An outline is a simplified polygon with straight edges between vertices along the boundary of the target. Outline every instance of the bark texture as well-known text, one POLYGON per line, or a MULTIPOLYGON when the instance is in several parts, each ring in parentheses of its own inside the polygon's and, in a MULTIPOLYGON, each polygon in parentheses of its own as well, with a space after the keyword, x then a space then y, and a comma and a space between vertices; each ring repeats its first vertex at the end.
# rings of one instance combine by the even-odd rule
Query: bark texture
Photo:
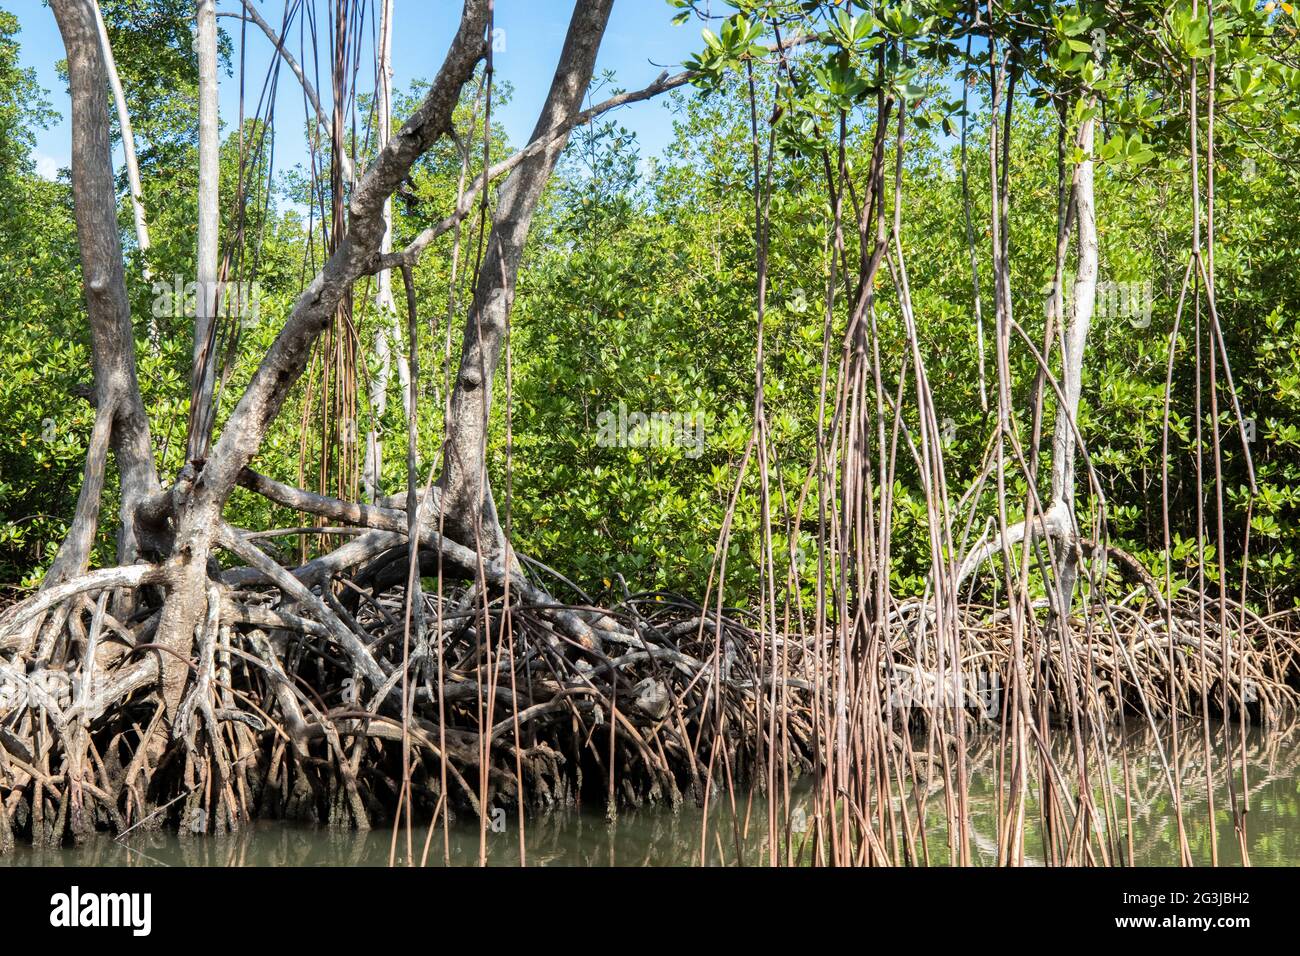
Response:
POLYGON ((197 0, 196 11, 199 82, 198 86, 199 120, 198 220, 196 265, 197 305, 194 328, 191 406, 187 447, 187 461, 204 458, 212 430, 216 363, 216 329, 218 290, 219 192, 220 156, 217 66, 217 37, 215 0, 197 0))
POLYGON ((450 131, 454 107, 486 48, 487 0, 467 0, 452 45, 422 104, 380 154, 352 193, 346 233, 320 272, 299 297, 283 328, 257 369, 206 461, 186 482, 178 481, 173 498, 176 526, 174 552, 181 562, 159 624, 158 641, 170 650, 163 664, 163 696, 170 717, 184 688, 191 643, 206 606, 204 583, 215 529, 220 525, 222 507, 278 414, 309 358, 311 347, 330 322, 353 282, 377 262, 384 230, 383 204, 408 174, 412 165, 439 137, 450 131))
MULTIPOLYGON (((397 327, 396 307, 392 291, 391 270, 384 268, 379 271, 376 282, 375 306, 382 318, 375 332, 372 345, 379 367, 370 383, 369 396, 371 426, 367 433, 361 480, 366 499, 373 502, 382 495, 382 474, 383 452, 382 420, 387 410, 389 385, 393 368, 396 364, 403 395, 404 410, 409 422, 411 411, 408 397, 409 375, 407 363, 393 348, 397 327)), ((377 143, 382 151, 391 138, 392 109, 391 104, 393 0, 383 0, 378 47, 376 106, 377 143)), ((384 232, 381 244, 381 256, 386 257, 392 252, 392 200, 390 195, 383 204, 384 232)))
MULTIPOLYGON (((985 561, 1013 545, 1023 542, 1027 534, 1033 537, 1051 539, 1057 560, 1060 613, 1068 614, 1077 573, 1077 530, 1074 512, 1076 476, 1077 420, 1081 398, 1083 362, 1095 304, 1099 265, 1095 204, 1093 146, 1095 120, 1085 120, 1075 141, 1085 157, 1075 168, 1073 188, 1078 240, 1078 267, 1070 301, 1064 308, 1058 302, 1053 308, 1067 315, 1062 335, 1062 367, 1054 427, 1050 499, 1045 512, 1035 517, 1031 526, 1023 521, 1010 526, 1004 534, 978 544, 963 559, 957 569, 954 586, 958 588, 985 561)), ((1060 296, 1060 289, 1053 289, 1053 296, 1060 296)))
MULTIPOLYGON (((149 425, 139 391, 132 320, 126 289, 112 163, 107 92, 109 86, 94 0, 51 0, 66 50, 72 110, 72 189, 91 342, 98 438, 106 432, 120 473, 122 522, 118 543, 118 562, 128 564, 135 560, 138 549, 132 517, 138 504, 155 490, 157 482, 149 425)), ((86 570, 98 522, 103 463, 93 452, 98 442, 93 441, 74 523, 46 577, 44 586, 54 585, 86 570)))
POLYGON ((445 470, 441 480, 446 527, 448 535, 492 557, 502 552, 505 542, 492 498, 486 467, 486 434, 491 409, 493 381, 505 341, 519 267, 536 207, 567 141, 570 118, 580 112, 614 0, 579 0, 572 16, 554 78, 530 141, 545 141, 547 146, 520 161, 501 187, 471 309, 466 326, 448 420, 445 470))
MULTIPOLYGON (((141 182, 135 148, 133 131, 124 91, 120 81, 105 24, 97 2, 95 9, 98 30, 109 83, 113 94, 123 145, 123 158, 128 179, 134 226, 138 248, 143 253, 148 253, 151 244, 143 202, 141 182)), ((149 269, 145 266, 145 278, 149 279, 149 269)))

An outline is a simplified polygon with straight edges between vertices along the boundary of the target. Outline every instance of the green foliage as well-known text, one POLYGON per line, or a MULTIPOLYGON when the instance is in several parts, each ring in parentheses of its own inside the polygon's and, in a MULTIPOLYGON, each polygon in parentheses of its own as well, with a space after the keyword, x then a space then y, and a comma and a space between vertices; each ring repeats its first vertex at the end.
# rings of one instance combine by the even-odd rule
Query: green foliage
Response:
MULTIPOLYGON (((966 2, 742 2, 710 20, 706 4, 669 0, 679 22, 700 18, 697 91, 675 95, 676 138, 657 164, 644 163, 625 115, 612 114, 576 131, 534 226, 513 316, 509 376, 499 375, 489 466, 501 510, 519 547, 596 592, 618 584, 703 594, 751 434, 758 310, 750 76, 761 130, 771 116, 776 132, 764 321, 764 403, 775 456, 770 463, 776 555, 806 568, 816 559, 817 487, 806 492, 801 527, 792 525, 832 396, 847 316, 846 294, 826 313, 833 235, 825 180, 843 124, 846 167, 855 177, 868 167, 878 104, 907 108, 901 241, 926 369, 944 431, 945 474, 951 490, 976 481, 996 421, 985 400, 992 381, 988 49, 981 35, 967 51, 966 2), (987 350, 982 381, 959 146, 963 130, 987 350), (771 52, 779 33, 808 41, 784 57, 771 52), (830 398, 822 398, 823 341, 829 341, 830 398)), ((1166 360, 1192 237, 1186 70, 1216 59, 1216 310, 1241 407, 1256 435, 1247 443, 1221 387, 1217 421, 1223 464, 1227 576, 1239 581, 1243 534, 1250 528, 1251 598, 1262 608, 1287 607, 1300 596, 1300 277, 1293 265, 1300 196, 1288 158, 1298 145, 1300 73, 1276 52, 1295 34, 1294 12, 1239 0, 1217 3, 1212 36, 1205 5, 1132 3, 1118 20, 1112 4, 1016 2, 996 38, 1019 52, 1010 155, 1013 314, 1035 344, 1043 340, 1043 291, 1054 275, 1059 176, 1071 174, 1071 136, 1084 116, 1095 115, 1101 280, 1150 288, 1150 315, 1098 314, 1090 337, 1079 425, 1098 486, 1080 489, 1081 519, 1104 502, 1111 535, 1175 588, 1221 576, 1214 542, 1196 540, 1197 508, 1214 509, 1214 428, 1208 383, 1210 315, 1188 306, 1179 324, 1169 406, 1169 554, 1161 506, 1166 360)), ((16 62, 13 17, 0 13, 0 272, 10 280, 0 312, 0 581, 31 584, 49 561, 72 512, 93 411, 74 393, 86 385, 88 357, 68 183, 37 179, 30 165, 31 131, 48 118, 48 104, 16 62)), ((165 476, 178 469, 188 402, 189 324, 183 311, 154 315, 158 283, 192 272, 195 123, 188 4, 177 0, 114 0, 103 5, 136 123, 153 241, 147 282, 136 251, 128 270, 142 381, 165 476)), ((328 200, 303 170, 271 182, 264 165, 245 170, 245 203, 237 207, 240 130, 226 130, 222 157, 223 249, 243 222, 238 258, 259 284, 256 316, 241 324, 221 394, 218 428, 291 308, 321 234, 295 211, 328 200)), ((420 455, 423 470, 437 466, 450 345, 453 366, 479 239, 477 214, 429 248, 415 273, 423 326, 420 455)), ((920 593, 929 567, 925 492, 905 443, 920 427, 913 399, 906 398, 891 510, 892 584, 901 592, 920 593)), ((397 245, 442 219, 454 205, 463 155, 447 140, 420 161, 394 208, 397 245)), ((724 598, 743 605, 757 592, 762 529, 757 476, 749 467, 732 516, 724 598)), ((319 456, 301 425, 306 379, 269 435, 255 466, 296 484, 319 456)), ((899 305, 887 278, 875 291, 883 374, 891 396, 911 358, 899 305)), ((359 285, 355 319, 368 379, 376 373, 374 287, 359 285)), ((1038 365, 1018 340, 1010 355, 1014 406, 1028 409, 1038 365)), ((238 493, 227 511, 235 525, 292 523, 263 500, 238 493)), ((395 375, 383 421, 359 421, 401 446, 402 404, 395 375)), ((387 455, 384 490, 402 487, 405 461, 387 455)), ((1011 479, 1007 504, 1014 520, 1030 489, 1011 479)), ((482 123, 469 135, 471 178, 481 162, 482 123)), ((405 116, 423 88, 398 93, 395 116, 405 116)), ((988 487, 969 506, 987 516, 997 503, 988 487)), ((509 153, 503 131, 493 128, 491 160, 509 153)), ((846 258, 856 260, 859 238, 849 224, 846 258)), ((457 114, 463 129, 472 110, 471 92, 457 114)), ((249 120, 245 142, 265 132, 249 120)), ((1028 448, 1028 419, 1016 423, 1028 448)))

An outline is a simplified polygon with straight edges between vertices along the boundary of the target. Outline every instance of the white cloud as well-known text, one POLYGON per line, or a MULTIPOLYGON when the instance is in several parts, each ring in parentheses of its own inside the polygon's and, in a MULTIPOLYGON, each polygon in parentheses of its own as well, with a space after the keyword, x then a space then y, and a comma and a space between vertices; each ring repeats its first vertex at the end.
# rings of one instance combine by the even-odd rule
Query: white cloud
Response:
POLYGON ((62 161, 35 150, 32 155, 35 162, 35 169, 38 176, 48 180, 56 179, 60 168, 70 165, 67 161, 62 161))

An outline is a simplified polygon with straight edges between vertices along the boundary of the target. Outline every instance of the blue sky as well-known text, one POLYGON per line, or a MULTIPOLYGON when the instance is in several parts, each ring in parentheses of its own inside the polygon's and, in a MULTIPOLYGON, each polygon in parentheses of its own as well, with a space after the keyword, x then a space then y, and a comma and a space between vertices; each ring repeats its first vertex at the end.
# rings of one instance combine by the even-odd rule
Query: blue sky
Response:
MULTIPOLYGON (((513 84, 513 100, 495 113, 514 144, 526 141, 547 91, 573 6, 572 0, 496 0, 496 25, 503 30, 504 50, 494 54, 498 77, 513 84)), ((615 70, 619 86, 633 90, 649 83, 665 68, 675 68, 700 45, 700 24, 671 25, 672 10, 664 0, 617 0, 601 49, 597 70, 615 70)), ((40 0, 0 0, 0 6, 16 14, 20 23, 21 63, 34 69, 53 106, 65 118, 37 135, 35 158, 40 172, 48 177, 69 161, 68 93, 54 70, 64 51, 52 11, 40 0)), ((394 87, 404 90, 412 80, 434 75, 458 21, 460 6, 455 0, 394 0, 394 87)), ((637 135, 644 155, 659 155, 670 139, 672 119, 663 102, 653 101, 628 106, 614 116, 637 135)), ((247 111, 252 111, 273 52, 271 44, 254 25, 249 27, 247 111)), ((303 98, 290 72, 282 69, 275 113, 282 130, 304 117, 303 98)), ((282 136, 277 141, 276 164, 281 170, 306 161, 306 153, 300 137, 282 136)), ((238 116, 238 75, 222 78, 221 116, 228 129, 238 116)), ((284 6, 282 0, 262 0, 262 16, 275 27, 281 23, 284 6)), ((235 64, 238 68, 239 21, 222 17, 218 23, 236 42, 235 64)), ((240 0, 218 0, 219 12, 236 12, 240 0)), ((328 72, 321 95, 328 111, 328 72)), ((323 23, 325 0, 315 0, 319 6, 318 23, 323 23)), ((296 28, 289 49, 298 57, 296 28)), ((363 77, 374 75, 372 66, 363 68, 363 77)), ((372 81, 362 78, 366 90, 372 81)))

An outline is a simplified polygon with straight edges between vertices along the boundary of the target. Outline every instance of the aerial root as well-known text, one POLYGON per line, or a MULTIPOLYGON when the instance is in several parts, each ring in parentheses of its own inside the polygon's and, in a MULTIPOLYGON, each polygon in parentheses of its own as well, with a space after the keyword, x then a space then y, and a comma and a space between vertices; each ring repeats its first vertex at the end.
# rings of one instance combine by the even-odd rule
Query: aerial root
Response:
MULTIPOLYGON (((1294 614, 1278 614, 1265 618, 1228 600, 1221 609, 1217 599, 1188 589, 1169 602, 1153 600, 1143 584, 1120 600, 1093 601, 1073 612, 1064 628, 1048 613, 1052 603, 1046 598, 1033 603, 1024 621, 1029 710, 1062 716, 1077 708, 1102 725, 1124 710, 1157 720, 1208 713, 1216 718, 1243 713, 1261 724, 1275 724, 1295 718, 1300 705, 1300 627, 1294 614)), ((891 661, 885 665, 891 693, 908 701, 961 695, 969 706, 994 720, 1014 681, 1016 638, 1009 610, 964 603, 956 612, 961 664, 956 668, 936 652, 935 621, 926 604, 912 601, 891 621, 891 661)))
MULTIPOLYGON (((196 628, 184 691, 169 721, 157 694, 161 663, 170 650, 152 640, 158 609, 144 608, 125 622, 113 617, 114 601, 123 588, 164 582, 164 573, 140 568, 84 576, 8 609, 0 619, 0 638, 14 641, 0 665, 6 693, 0 700, 0 845, 11 846, 14 834, 41 846, 82 840, 99 829, 127 838, 136 829, 173 826, 185 834, 231 832, 259 815, 359 827, 392 818, 406 791, 416 811, 480 814, 521 803, 530 809, 597 803, 677 802, 699 791, 711 748, 726 748, 732 768, 755 767, 760 760, 760 638, 747 627, 675 601, 632 602, 617 610, 565 604, 521 578, 509 592, 459 585, 443 597, 425 595, 422 609, 429 631, 421 652, 403 658, 404 589, 370 590, 341 579, 311 589, 260 553, 221 537, 267 577, 261 585, 208 579, 204 615, 196 628), (403 783, 402 747, 410 749, 410 780, 403 783)), ((809 765, 812 722, 805 712, 788 735, 797 763, 809 765)))
MULTIPOLYGON (((136 829, 169 826, 188 834, 232 832, 259 816, 361 828, 392 820, 406 799, 420 818, 596 803, 608 807, 700 799, 725 771, 728 786, 762 778, 773 764, 807 772, 818 757, 818 688, 831 687, 837 652, 831 633, 773 635, 741 611, 720 614, 668 593, 632 595, 604 609, 579 592, 567 604, 518 571, 484 586, 447 582, 445 593, 422 595, 423 640, 406 639, 404 582, 384 584, 384 574, 332 572, 323 582, 277 563, 232 528, 218 540, 245 564, 207 582, 180 703, 168 720, 158 690, 165 647, 153 641, 160 615, 141 588, 167 583, 166 566, 140 565, 82 575, 7 609, 0 621, 0 852, 22 839, 49 846, 107 831, 127 840, 136 829), (113 613, 122 597, 135 612, 121 620, 113 613)), ((1141 585, 1128 595, 1078 609, 1064 629, 1051 624, 1043 601, 1024 620, 1033 654, 1026 680, 1030 708, 1106 722, 1122 708, 1151 716, 1240 713, 1267 723, 1295 713, 1300 643, 1293 618, 1266 618, 1186 590, 1166 605, 1141 585)), ((894 726, 893 745, 907 749, 906 735, 957 706, 979 722, 995 722, 1014 681, 1015 643, 1008 613, 972 604, 956 609, 958 667, 925 603, 911 601, 863 628, 846 652, 878 660, 881 715, 894 726)), ((369 563, 392 550, 386 538, 350 552, 369 563)))

